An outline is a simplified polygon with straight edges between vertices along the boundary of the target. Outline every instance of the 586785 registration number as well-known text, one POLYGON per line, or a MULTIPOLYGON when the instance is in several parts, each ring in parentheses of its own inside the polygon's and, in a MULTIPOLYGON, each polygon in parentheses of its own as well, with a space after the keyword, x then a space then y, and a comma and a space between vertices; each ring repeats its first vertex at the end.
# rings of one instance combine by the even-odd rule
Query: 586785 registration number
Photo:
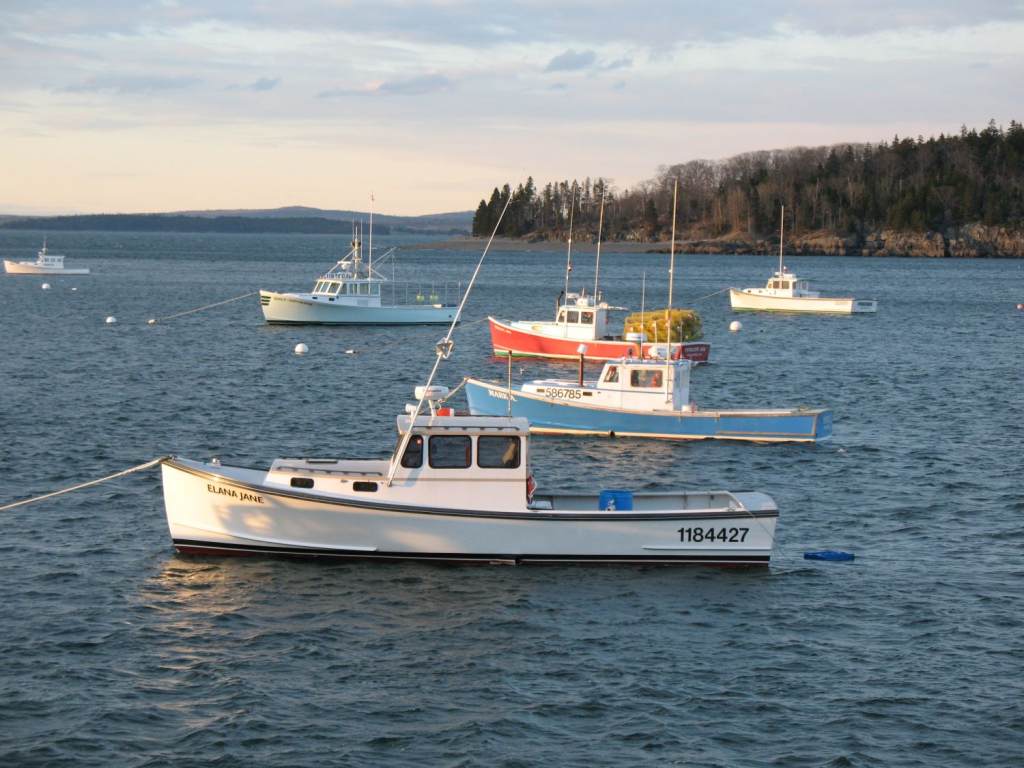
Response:
POLYGON ((741 543, 745 541, 750 528, 725 527, 719 528, 709 527, 705 528, 697 527, 685 527, 679 529, 680 541, 695 543, 708 542, 741 543))

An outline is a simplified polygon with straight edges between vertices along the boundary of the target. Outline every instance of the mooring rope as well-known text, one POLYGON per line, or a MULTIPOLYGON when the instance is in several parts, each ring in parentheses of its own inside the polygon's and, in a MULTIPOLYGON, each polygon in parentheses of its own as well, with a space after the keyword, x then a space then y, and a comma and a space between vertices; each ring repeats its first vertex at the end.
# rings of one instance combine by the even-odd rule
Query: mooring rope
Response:
POLYGON ((171 455, 164 455, 139 465, 120 471, 110 475, 38 496, 0 506, 0 512, 51 498, 96 485, 156 466, 171 458, 171 455))
POLYGON ((238 296, 214 303, 180 312, 163 317, 150 319, 149 324, 154 324, 201 311, 223 305, 245 298, 258 294, 260 292, 257 290, 238 296))
POLYGON ((720 294, 730 290, 730 288, 726 287, 710 294, 694 299, 690 302, 696 302, 704 300, 720 294))

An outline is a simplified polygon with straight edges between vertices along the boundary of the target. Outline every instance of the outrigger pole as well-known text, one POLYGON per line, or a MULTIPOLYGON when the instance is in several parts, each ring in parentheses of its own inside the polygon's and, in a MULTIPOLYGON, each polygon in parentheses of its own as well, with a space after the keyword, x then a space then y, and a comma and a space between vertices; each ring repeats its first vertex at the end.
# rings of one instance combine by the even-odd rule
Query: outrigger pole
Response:
POLYGON ((433 367, 423 388, 423 394, 419 399, 410 420, 409 427, 404 433, 401 441, 394 455, 391 460, 386 481, 387 487, 391 486, 402 457, 411 439, 415 426, 415 422, 421 412, 423 404, 430 392, 430 388, 442 360, 447 359, 453 350, 452 336, 485 258, 497 233, 511 200, 511 194, 505 204, 484 250, 464 293, 451 324, 445 337, 435 345, 436 357, 433 367))

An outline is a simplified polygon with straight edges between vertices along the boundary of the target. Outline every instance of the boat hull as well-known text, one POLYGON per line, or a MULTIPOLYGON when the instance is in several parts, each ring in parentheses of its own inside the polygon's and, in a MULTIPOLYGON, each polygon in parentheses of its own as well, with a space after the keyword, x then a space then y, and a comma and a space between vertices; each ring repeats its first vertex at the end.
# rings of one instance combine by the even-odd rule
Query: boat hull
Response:
POLYGON ((4 260, 4 267, 7 274, 39 275, 56 276, 77 276, 90 274, 89 268, 63 268, 40 266, 32 262, 19 262, 8 260, 4 260))
POLYGON ((436 304, 379 306, 359 306, 337 303, 331 303, 326 300, 312 300, 292 294, 260 291, 260 301, 265 321, 274 324, 372 325, 403 325, 450 324, 454 318, 457 310, 456 306, 436 304))
MULTIPOLYGON (((606 361, 632 357, 649 356, 651 347, 664 347, 664 344, 647 344, 618 340, 584 340, 551 336, 526 330, 490 317, 489 320, 493 351, 496 356, 516 356, 579 360, 578 348, 582 344, 588 348, 584 359, 591 361, 606 361)), ((681 344, 673 344, 671 359, 685 358, 697 363, 709 362, 710 344, 702 342, 686 342, 681 344)))
POLYGON ((221 467, 174 458, 162 465, 166 517, 174 546, 182 553, 221 555, 253 554, 389 560, 410 559, 459 562, 696 564, 762 566, 769 564, 778 516, 774 502, 763 494, 735 494, 732 498, 749 497, 742 508, 724 504, 717 508, 685 509, 685 495, 664 495, 680 502, 676 508, 653 511, 559 510, 559 497, 553 496, 550 511, 524 507, 521 512, 412 507, 360 498, 319 495, 269 486, 259 480, 266 473, 242 468, 221 467))
POLYGON ((714 439, 759 442, 815 442, 829 438, 832 433, 832 412, 824 409, 663 412, 649 412, 588 406, 581 403, 584 389, 560 388, 559 397, 555 398, 514 390, 510 410, 508 389, 500 385, 468 378, 464 385, 471 415, 510 416, 527 417, 532 433, 549 434, 577 434, 686 440, 714 439))
POLYGON ((730 289, 730 298, 731 308, 736 311, 802 312, 824 314, 858 314, 875 313, 877 309, 877 302, 873 300, 858 300, 851 297, 834 298, 820 297, 791 297, 754 294, 744 290, 730 289))

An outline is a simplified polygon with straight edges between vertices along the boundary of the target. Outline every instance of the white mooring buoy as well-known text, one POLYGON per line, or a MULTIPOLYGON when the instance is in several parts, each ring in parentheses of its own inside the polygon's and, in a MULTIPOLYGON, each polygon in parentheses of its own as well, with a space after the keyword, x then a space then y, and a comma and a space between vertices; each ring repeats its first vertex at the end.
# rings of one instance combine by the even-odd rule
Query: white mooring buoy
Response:
POLYGON ((353 349, 348 349, 344 351, 344 354, 350 355, 355 354, 355 350, 353 349))
POLYGON ((150 318, 147 322, 148 325, 155 325, 157 321, 156 320, 155 318, 150 318))
POLYGON ((73 287, 70 289, 72 292, 76 292, 78 289, 77 287, 73 287))
POLYGON ((115 316, 107 316, 105 320, 106 325, 107 324, 114 324, 118 321, 117 320, 115 316))
POLYGON ((44 290, 50 290, 51 287, 49 283, 42 283, 41 285, 41 289, 44 290))
POLYGON ((308 346, 304 343, 298 343, 294 348, 294 355, 305 355, 308 351, 308 346))
POLYGON ((737 320, 733 320, 729 325, 729 332, 739 332, 743 327, 741 322, 737 320))

